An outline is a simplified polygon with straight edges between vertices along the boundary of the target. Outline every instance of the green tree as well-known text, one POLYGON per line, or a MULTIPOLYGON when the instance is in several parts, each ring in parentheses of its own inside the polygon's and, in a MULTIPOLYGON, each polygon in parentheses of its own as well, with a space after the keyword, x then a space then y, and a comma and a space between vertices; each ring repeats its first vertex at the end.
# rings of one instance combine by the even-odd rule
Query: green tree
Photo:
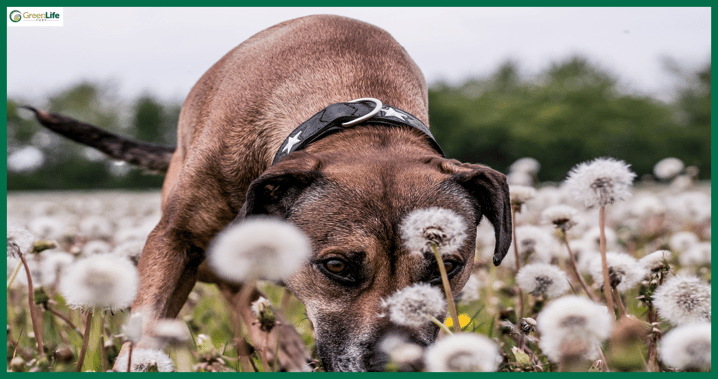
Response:
MULTIPOLYGON (((432 131, 448 156, 464 161, 483 163, 504 171, 517 159, 526 156, 535 158, 543 165, 538 178, 544 181, 562 181, 571 167, 580 162, 603 156, 610 156, 627 161, 639 175, 652 172, 653 165, 659 160, 668 156, 675 156, 703 168, 710 167, 709 154, 693 158, 696 153, 710 148, 709 138, 676 124, 674 107, 649 97, 625 93, 619 89, 613 76, 580 57, 574 57, 563 62, 556 63, 534 78, 520 79, 515 62, 504 63, 490 78, 471 80, 456 88, 443 85, 434 86, 430 91, 430 112, 432 131)), ((710 108, 701 108, 704 113, 698 119, 710 118, 710 108)), ((702 91, 693 90, 690 94, 706 94, 705 85, 702 91)), ((695 105, 696 101, 688 100, 688 104, 695 105)))

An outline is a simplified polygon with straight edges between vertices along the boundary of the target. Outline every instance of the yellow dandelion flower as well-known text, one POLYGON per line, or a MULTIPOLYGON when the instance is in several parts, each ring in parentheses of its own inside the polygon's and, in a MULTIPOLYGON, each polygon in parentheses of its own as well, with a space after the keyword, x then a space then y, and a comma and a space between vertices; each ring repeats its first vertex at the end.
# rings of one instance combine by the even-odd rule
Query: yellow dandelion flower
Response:
MULTIPOLYGON (((463 328, 467 326, 471 320, 469 316, 465 314, 460 314, 458 317, 460 326, 463 328)), ((448 317, 445 322, 445 325, 449 328, 453 326, 453 319, 450 317, 448 317)))

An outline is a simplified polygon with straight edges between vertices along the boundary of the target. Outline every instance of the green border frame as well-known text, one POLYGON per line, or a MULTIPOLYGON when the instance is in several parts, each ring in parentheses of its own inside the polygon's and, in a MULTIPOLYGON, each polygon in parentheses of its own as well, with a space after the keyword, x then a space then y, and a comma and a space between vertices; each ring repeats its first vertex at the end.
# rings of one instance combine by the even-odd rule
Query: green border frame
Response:
MULTIPOLYGON (((63 7, 189 7, 193 8, 208 7, 369 7, 475 7, 479 6, 504 7, 659 7, 711 7, 715 2, 704 0, 679 2, 671 1, 650 2, 646 1, 589 1, 578 4, 574 1, 557 0, 549 1, 495 1, 446 0, 438 4, 437 0, 420 0, 416 1, 400 0, 387 1, 365 0, 359 5, 354 4, 340 5, 336 1, 320 0, 302 0, 300 4, 283 0, 268 1, 258 5, 256 1, 209 1, 199 5, 194 1, 185 0, 172 2, 164 0, 160 1, 109 1, 100 5, 95 2, 83 1, 69 1, 63 4, 56 1, 40 0, 42 1, 31 1, 27 6, 38 7, 42 6, 63 7)), ((402 377, 409 375, 420 375, 438 378, 439 373, 373 373, 364 375, 402 377)), ((5 197, 7 197, 7 161, 4 157, 2 167, 3 173, 2 180, 5 197)), ((3 41, 5 45, 3 64, 7 73, 7 29, 5 29, 3 41)), ((43 376, 48 375, 64 377, 75 373, 36 373, 35 375, 43 376)), ((268 375, 274 378, 282 373, 243 373, 238 375, 268 375)), ((692 377, 708 377, 709 373, 681 374, 692 377)), ((362 375, 361 374, 321 373, 334 377, 340 375, 362 375)), ((711 163, 716 164, 716 153, 711 151, 711 163)), ((612 373, 624 378, 634 373, 612 373)), ((7 214, 7 202, 2 202, 3 213, 7 214)), ((476 373, 454 374, 467 378, 476 373)), ((20 2, 13 2, 4 6, 25 5, 20 2)), ((1 110, 3 117, 7 118, 7 108, 1 110)), ((489 373, 490 376, 507 375, 506 373, 489 373)), ((287 375, 314 375, 311 373, 296 373, 287 375)), ((7 77, 3 76, 4 87, 7 88, 7 77)), ((713 146, 716 137, 711 135, 711 146, 713 146)), ((715 110, 716 102, 714 97, 711 108, 715 110)), ((554 375, 572 375, 567 373, 550 373, 554 375)), ((677 375, 679 374, 655 373, 655 375, 677 375)), ((532 375, 548 375, 548 373, 535 373, 532 375)), ((642 377, 651 373, 637 373, 642 377)), ((2 222, 7 228, 7 217, 2 222)), ((7 122, 3 128, 7 133, 7 122)), ((189 375, 192 373, 181 373, 178 375, 189 375)), ((715 32, 712 28, 711 33, 713 38, 715 32)), ((711 194, 716 191, 712 187, 711 194)), ((7 314, 2 317, 6 321, 7 314)), ((3 298, 7 301, 5 292, 3 298)), ((596 373, 587 375, 602 375, 596 373)), ((710 15, 713 16, 713 8, 710 15)))

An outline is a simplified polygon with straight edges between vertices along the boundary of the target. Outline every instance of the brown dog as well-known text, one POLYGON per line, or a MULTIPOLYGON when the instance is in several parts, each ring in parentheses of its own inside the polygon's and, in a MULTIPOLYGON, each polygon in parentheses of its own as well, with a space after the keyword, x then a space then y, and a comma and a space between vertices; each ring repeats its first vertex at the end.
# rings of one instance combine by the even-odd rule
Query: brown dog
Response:
MULTIPOLYGON (((485 166, 445 159, 422 131, 411 127, 389 127, 371 119, 317 140, 271 165, 274 157, 296 127, 330 104, 370 97, 400 109, 428 125, 428 95, 422 73, 400 45, 385 31, 362 22, 337 16, 310 16, 281 23, 253 36, 220 59, 193 87, 182 108, 178 128, 178 144, 170 160, 162 192, 162 218, 148 239, 139 263, 141 286, 131 312, 143 312, 148 333, 154 320, 176 316, 197 280, 219 281, 202 265, 207 244, 229 223, 253 215, 270 215, 287 219, 309 235, 314 255, 285 284, 304 305, 316 332, 318 354, 326 371, 354 371, 381 370, 385 362, 377 350, 377 343, 388 333, 399 332, 418 344, 428 345, 436 338, 437 328, 431 324, 419 329, 395 326, 379 315, 381 299, 413 283, 437 281, 436 262, 409 254, 400 237, 399 224, 413 210, 432 207, 451 209, 462 218, 471 237, 483 215, 493 224, 496 233, 495 264, 499 264, 510 245, 510 202, 505 176, 485 166)), ((172 150, 145 145, 130 148, 109 138, 93 144, 112 156, 162 170, 172 150)), ((451 287, 457 294, 471 274, 475 245, 473 238, 468 238, 449 262, 451 287)), ((80 122, 36 110, 41 122, 59 131, 72 123, 74 131, 63 130, 66 135, 78 134, 80 122)), ((73 137, 85 143, 102 140, 102 132, 89 128, 84 137, 73 137)))

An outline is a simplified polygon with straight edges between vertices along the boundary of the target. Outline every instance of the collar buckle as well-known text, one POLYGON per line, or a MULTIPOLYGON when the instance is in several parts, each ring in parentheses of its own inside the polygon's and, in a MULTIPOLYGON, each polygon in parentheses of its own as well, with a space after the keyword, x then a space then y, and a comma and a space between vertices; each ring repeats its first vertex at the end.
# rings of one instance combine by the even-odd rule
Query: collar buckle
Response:
POLYGON ((375 108, 370 112, 363 116, 359 117, 355 119, 341 124, 344 127, 349 127, 358 124, 374 117, 381 109, 383 105, 381 101, 377 99, 373 98, 361 98, 347 102, 348 104, 369 101, 367 102, 372 102, 376 104, 375 108))

